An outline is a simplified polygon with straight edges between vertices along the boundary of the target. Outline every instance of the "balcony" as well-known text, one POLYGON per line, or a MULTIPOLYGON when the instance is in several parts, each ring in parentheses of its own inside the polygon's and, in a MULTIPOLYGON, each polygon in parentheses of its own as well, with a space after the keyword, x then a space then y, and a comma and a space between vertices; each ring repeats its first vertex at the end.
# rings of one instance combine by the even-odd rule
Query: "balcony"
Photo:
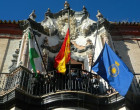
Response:
MULTIPOLYGON (((101 78, 97 75, 95 74, 91 74, 91 73, 84 70, 71 69, 71 73, 70 75, 68 71, 66 75, 64 75, 60 74, 55 71, 49 71, 46 75, 40 74, 39 73, 37 78, 34 77, 35 74, 31 73, 27 68, 20 66, 13 71, 9 74, 0 74, 0 80, 1 78, 0 87, 0 103, 1 107, 0 108, 2 108, 6 106, 7 108, 13 105, 15 105, 23 109, 37 109, 41 108, 44 110, 45 108, 50 109, 52 109, 60 107, 80 107, 90 109, 105 109, 120 108, 121 106, 125 106, 125 98, 119 95, 119 93, 117 92, 112 88, 101 78)), ((131 102, 130 100, 129 103, 131 102)))

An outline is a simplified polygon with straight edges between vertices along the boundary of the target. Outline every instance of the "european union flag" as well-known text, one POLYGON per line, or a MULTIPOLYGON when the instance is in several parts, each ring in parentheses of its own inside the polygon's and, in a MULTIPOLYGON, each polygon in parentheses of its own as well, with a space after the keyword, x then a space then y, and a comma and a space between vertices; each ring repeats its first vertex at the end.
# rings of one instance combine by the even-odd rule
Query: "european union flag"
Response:
POLYGON ((94 67, 93 65, 92 70, 98 74, 110 84, 108 85, 111 85, 114 89, 120 93, 120 95, 125 96, 129 88, 133 78, 133 75, 128 68, 124 63, 115 53, 109 46, 105 43, 104 47, 101 53, 98 58, 94 64, 94 67))

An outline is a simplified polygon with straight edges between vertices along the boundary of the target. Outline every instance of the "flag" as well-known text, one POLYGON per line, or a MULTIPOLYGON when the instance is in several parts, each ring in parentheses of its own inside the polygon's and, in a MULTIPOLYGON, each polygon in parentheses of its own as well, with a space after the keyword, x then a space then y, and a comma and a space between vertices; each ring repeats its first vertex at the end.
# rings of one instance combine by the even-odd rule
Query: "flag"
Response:
POLYGON ((33 69, 34 74, 35 72, 35 77, 37 77, 36 67, 34 62, 34 58, 38 58, 39 56, 35 48, 34 49, 33 38, 31 36, 30 32, 28 33, 29 45, 29 57, 31 65, 33 69))
POLYGON ((114 89, 120 93, 120 95, 125 96, 131 84, 133 77, 133 75, 125 64, 115 53, 109 46, 105 43, 104 47, 98 58, 94 64, 92 68, 92 70, 98 74, 110 84, 108 85, 111 85, 114 89))
POLYGON ((59 73, 65 74, 66 70, 66 63, 68 63, 70 59, 70 40, 69 33, 69 29, 68 29, 64 40, 60 50, 58 54, 55 58, 55 61, 54 66, 57 70, 59 73))

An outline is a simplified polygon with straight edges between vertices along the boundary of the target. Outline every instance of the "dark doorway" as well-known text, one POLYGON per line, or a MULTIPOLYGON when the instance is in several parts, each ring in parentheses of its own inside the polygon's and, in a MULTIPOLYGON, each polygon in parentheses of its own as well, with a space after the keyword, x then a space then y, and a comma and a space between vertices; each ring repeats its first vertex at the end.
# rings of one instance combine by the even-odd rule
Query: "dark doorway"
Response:
POLYGON ((67 64, 66 67, 68 71, 70 65, 70 69, 77 69, 81 70, 82 68, 82 64, 67 64))

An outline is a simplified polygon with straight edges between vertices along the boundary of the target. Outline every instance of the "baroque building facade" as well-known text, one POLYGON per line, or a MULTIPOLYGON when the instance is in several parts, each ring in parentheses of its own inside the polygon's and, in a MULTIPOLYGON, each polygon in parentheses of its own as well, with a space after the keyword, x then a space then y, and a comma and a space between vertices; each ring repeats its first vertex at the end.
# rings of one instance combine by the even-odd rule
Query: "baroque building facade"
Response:
POLYGON ((83 5, 82 11, 78 12, 71 9, 69 3, 65 2, 64 9, 56 13, 51 13, 51 9, 48 9, 42 22, 36 22, 35 19, 36 18, 35 11, 32 12, 27 20, 13 21, 4 21, 0 20, 0 90, 0 108, 5 110, 10 109, 28 110, 37 109, 46 110, 73 109, 88 110, 99 109, 103 110, 122 109, 127 110, 135 109, 139 104, 140 89, 139 85, 140 79, 140 67, 139 69, 140 61, 139 55, 140 53, 140 23, 130 22, 111 22, 105 19, 103 15, 98 11, 96 16, 99 21, 95 21, 89 18, 89 14, 87 10, 83 5), (130 88, 126 97, 120 96, 118 92, 113 89, 107 82, 91 70, 91 66, 95 62, 104 46, 105 42, 107 43, 126 64, 133 73, 135 77, 134 78, 130 88), (60 49, 66 34, 68 27, 70 30, 71 56, 70 62, 67 66, 67 70, 65 75, 58 74, 53 66, 54 64, 54 59, 60 49), (34 77, 34 73, 32 73, 32 68, 30 64, 29 57, 28 34, 29 30, 34 40, 34 45, 40 57, 35 60, 36 67, 40 72, 37 79, 34 77), (71 73, 75 72, 75 76, 71 73))

